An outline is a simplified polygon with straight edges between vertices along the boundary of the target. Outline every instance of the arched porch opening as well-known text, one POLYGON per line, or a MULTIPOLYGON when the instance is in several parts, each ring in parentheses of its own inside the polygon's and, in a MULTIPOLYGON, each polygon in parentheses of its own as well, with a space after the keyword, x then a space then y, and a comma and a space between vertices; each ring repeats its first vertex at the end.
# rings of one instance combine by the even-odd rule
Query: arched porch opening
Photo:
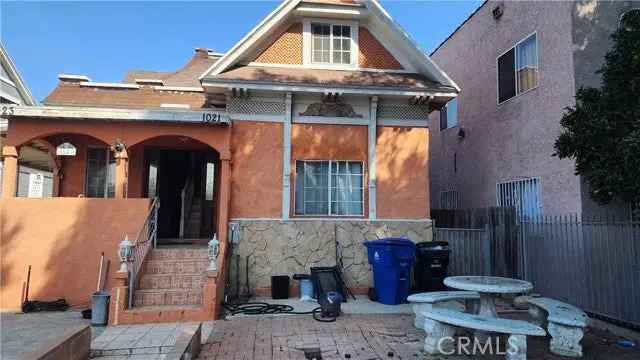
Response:
POLYGON ((128 184, 128 197, 159 198, 160 204, 158 219, 158 243, 162 245, 185 244, 195 244, 204 245, 217 231, 217 222, 220 204, 219 198, 220 186, 220 154, 215 148, 189 136, 175 135, 165 135, 148 138, 127 148, 129 165, 128 184))

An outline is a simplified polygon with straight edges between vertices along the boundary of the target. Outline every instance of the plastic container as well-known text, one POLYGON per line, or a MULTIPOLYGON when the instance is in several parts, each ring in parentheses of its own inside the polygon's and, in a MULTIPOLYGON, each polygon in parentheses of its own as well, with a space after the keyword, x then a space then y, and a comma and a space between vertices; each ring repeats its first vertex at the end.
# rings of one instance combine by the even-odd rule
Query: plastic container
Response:
POLYGON ((290 279, 288 275, 281 276, 271 276, 271 285, 272 299, 289 299, 289 285, 290 279))
POLYGON ((415 259, 415 253, 416 245, 411 241, 404 238, 385 238, 383 239, 363 242, 368 252, 368 262, 372 265, 374 276, 374 285, 378 302, 385 304, 394 305, 406 302, 407 297, 411 286, 411 269, 415 259))
POLYGON ((110 298, 110 293, 103 291, 98 291, 92 294, 91 321, 91 326, 103 326, 107 325, 109 304, 110 298))
POLYGON ((311 280, 311 276, 308 274, 294 274, 293 279, 299 281, 299 301, 313 301, 314 291, 313 284, 311 280))
POLYGON ((414 268, 415 292, 442 291, 447 289, 443 282, 447 275, 447 270, 449 262, 450 251, 448 242, 444 241, 434 241, 430 242, 424 242, 416 244, 416 262, 414 268))

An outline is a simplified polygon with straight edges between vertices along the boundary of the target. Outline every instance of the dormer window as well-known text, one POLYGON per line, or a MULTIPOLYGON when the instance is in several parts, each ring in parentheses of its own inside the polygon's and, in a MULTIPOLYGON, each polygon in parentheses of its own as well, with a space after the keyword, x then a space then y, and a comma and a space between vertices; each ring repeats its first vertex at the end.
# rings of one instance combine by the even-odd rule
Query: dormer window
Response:
POLYGON ((305 49, 306 59, 305 63, 309 65, 337 67, 351 67, 355 65, 354 62, 357 58, 354 54, 357 46, 357 27, 356 23, 346 22, 330 22, 311 20, 305 21, 306 34, 305 49))

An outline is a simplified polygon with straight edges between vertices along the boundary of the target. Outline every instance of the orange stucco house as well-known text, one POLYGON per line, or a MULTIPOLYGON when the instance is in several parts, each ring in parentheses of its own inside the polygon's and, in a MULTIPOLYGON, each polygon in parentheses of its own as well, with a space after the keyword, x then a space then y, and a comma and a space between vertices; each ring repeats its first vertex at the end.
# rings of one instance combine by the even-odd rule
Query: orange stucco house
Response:
MULTIPOLYGON (((29 298, 47 300, 63 297, 74 305, 85 305, 96 287, 101 252, 110 261, 105 287, 112 295, 109 319, 111 324, 209 319, 216 317, 225 298, 237 296, 239 290, 264 296, 270 292, 270 276, 307 272, 310 266, 341 266, 347 284, 356 292, 366 292, 371 282, 362 241, 382 233, 407 236, 416 241, 430 240, 428 152, 428 114, 458 95, 458 86, 427 57, 376 1, 322 0, 286 0, 225 54, 199 48, 185 66, 175 72, 129 71, 121 82, 97 83, 82 75, 59 75, 60 82, 41 106, 10 106, 2 111, 9 124, 2 152, 4 164, 0 220, 2 284, 0 308, 19 308, 28 266, 33 266, 29 298), (48 151, 51 156, 52 198, 16 197, 21 147, 29 145, 48 151), (216 271, 209 267, 206 244, 215 234, 221 242, 216 271), (125 236, 134 243, 133 254, 120 270, 119 245, 125 236)), ((37 194, 41 185, 35 180, 29 193, 37 194)))

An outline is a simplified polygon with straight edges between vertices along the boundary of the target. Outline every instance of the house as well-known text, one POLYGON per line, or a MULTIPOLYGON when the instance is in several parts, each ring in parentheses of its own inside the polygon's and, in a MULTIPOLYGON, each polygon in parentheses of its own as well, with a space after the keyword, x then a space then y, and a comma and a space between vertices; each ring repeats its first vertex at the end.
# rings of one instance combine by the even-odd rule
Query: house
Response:
POLYGON ((574 213, 592 216, 606 211, 628 216, 630 206, 620 201, 601 207, 590 199, 586 184, 575 174, 574 162, 553 157, 554 143, 561 130, 559 122, 566 107, 574 105, 575 90, 583 86, 600 86, 600 76, 596 73, 612 43, 610 37, 626 12, 639 7, 631 1, 522 2, 486 1, 431 54, 432 59, 456 81, 462 89, 461 93, 440 112, 432 114, 432 125, 430 133, 431 208, 473 208, 493 206, 516 206, 519 214, 525 215, 574 213))
MULTIPOLYGON (((35 100, 12 59, 4 46, 4 44, 0 43, 0 148, 6 137, 8 122, 4 116, 13 105, 18 105, 37 106, 38 102, 35 100)), ((52 174, 46 169, 49 158, 48 153, 37 147, 31 146, 25 146, 22 152, 21 165, 19 169, 18 195, 35 197, 50 196, 50 191, 52 178, 52 174), (42 187, 32 186, 35 184, 43 184, 42 187), (38 192, 34 191, 35 188, 42 190, 38 192)), ((3 162, 0 160, 0 182, 3 166, 3 162)))
POLYGON ((47 299, 65 297, 73 304, 85 303, 95 289, 101 252, 110 260, 106 286, 112 295, 109 321, 113 324, 211 319, 218 315, 222 301, 239 287, 255 294, 270 294, 270 276, 309 272, 311 266, 341 266, 347 284, 354 292, 365 293, 372 283, 362 241, 384 234, 408 237, 415 241, 431 240, 429 202, 429 113, 456 97, 460 88, 420 49, 376 1, 324 0, 286 0, 224 54, 200 48, 182 68, 174 72, 130 71, 121 82, 94 82, 86 75, 61 74, 59 83, 41 107, 13 106, 7 136, 2 152, 5 164, 2 194, 2 307, 17 307, 28 264, 32 266, 30 298, 47 299), (21 146, 35 142, 49 147, 54 195, 49 199, 16 198, 16 171, 21 146), (206 244, 215 234, 221 241, 216 270, 208 265, 206 244), (124 237, 136 244, 130 254, 124 237), (225 291, 225 278, 234 286, 225 291))

